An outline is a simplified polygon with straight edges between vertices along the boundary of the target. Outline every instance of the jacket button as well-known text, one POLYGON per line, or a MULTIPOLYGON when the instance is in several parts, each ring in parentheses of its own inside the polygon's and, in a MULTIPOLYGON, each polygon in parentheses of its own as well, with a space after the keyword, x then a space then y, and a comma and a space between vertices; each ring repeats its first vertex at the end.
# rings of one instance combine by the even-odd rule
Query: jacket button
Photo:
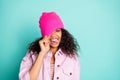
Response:
POLYGON ((56 78, 59 79, 59 77, 56 78))
POLYGON ((60 65, 57 65, 57 67, 60 67, 60 65))
POLYGON ((72 75, 72 73, 69 74, 72 75))

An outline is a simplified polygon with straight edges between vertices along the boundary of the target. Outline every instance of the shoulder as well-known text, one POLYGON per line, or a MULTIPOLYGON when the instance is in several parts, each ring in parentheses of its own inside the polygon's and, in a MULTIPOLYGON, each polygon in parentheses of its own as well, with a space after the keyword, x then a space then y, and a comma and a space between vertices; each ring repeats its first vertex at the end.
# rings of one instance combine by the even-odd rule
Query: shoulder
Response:
POLYGON ((76 54, 75 54, 71 56, 66 55, 66 58, 64 64, 71 65, 75 65, 73 64, 79 63, 79 56, 76 54))
POLYGON ((22 61, 34 61, 38 55, 36 52, 31 51, 27 51, 26 55, 24 56, 22 61))
POLYGON ((62 56, 66 57, 66 61, 70 61, 74 62, 79 61, 79 55, 77 53, 69 54, 71 55, 67 54, 66 54, 60 49, 58 50, 61 55, 62 53, 62 56))

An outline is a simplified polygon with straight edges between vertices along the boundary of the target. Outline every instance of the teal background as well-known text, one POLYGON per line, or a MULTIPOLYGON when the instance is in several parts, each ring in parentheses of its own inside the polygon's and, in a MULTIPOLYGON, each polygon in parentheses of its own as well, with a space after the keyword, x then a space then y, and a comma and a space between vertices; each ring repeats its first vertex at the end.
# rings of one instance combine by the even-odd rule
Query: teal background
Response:
POLYGON ((80 77, 81 75, 81 80, 120 80, 120 0, 19 0, 21 1, 15 0, 0 0, 0 80, 18 80, 18 75, 21 61, 24 56, 25 56, 27 49, 28 44, 37 38, 41 36, 38 25, 38 20, 40 16, 43 11, 54 11, 58 13, 61 17, 64 23, 66 29, 73 34, 73 35, 77 40, 81 48, 81 51, 79 51, 80 56, 81 72, 80 77))

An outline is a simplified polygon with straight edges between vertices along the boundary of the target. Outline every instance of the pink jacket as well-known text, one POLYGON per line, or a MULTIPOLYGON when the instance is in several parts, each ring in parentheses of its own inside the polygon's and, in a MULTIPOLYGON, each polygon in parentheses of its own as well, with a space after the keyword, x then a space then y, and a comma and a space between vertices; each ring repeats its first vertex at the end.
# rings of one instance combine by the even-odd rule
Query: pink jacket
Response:
MULTIPOLYGON (((54 80, 80 80, 80 69, 79 60, 77 56, 76 57, 76 54, 74 58, 70 58, 69 56, 66 56, 60 49, 56 52, 55 57, 55 61, 54 76, 54 80)), ((39 54, 33 54, 33 52, 29 52, 23 59, 21 63, 19 75, 19 79, 22 80, 30 80, 29 73, 29 71, 31 67, 34 63, 38 55, 39 54)), ((43 62, 38 78, 38 80, 50 80, 50 62, 49 62, 52 56, 51 52, 48 52, 48 53, 45 57, 43 61, 43 62)))

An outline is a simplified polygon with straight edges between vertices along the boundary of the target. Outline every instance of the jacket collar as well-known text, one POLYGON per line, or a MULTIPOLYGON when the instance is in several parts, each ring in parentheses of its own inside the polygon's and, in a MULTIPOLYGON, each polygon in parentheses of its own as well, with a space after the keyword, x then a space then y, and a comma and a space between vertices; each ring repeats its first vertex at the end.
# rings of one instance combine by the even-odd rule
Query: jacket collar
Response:
MULTIPOLYGON (((55 53, 55 57, 64 55, 64 54, 61 49, 57 49, 59 50, 55 53)), ((52 57, 52 53, 53 52, 49 51, 48 52, 46 55, 46 57, 52 57)))

